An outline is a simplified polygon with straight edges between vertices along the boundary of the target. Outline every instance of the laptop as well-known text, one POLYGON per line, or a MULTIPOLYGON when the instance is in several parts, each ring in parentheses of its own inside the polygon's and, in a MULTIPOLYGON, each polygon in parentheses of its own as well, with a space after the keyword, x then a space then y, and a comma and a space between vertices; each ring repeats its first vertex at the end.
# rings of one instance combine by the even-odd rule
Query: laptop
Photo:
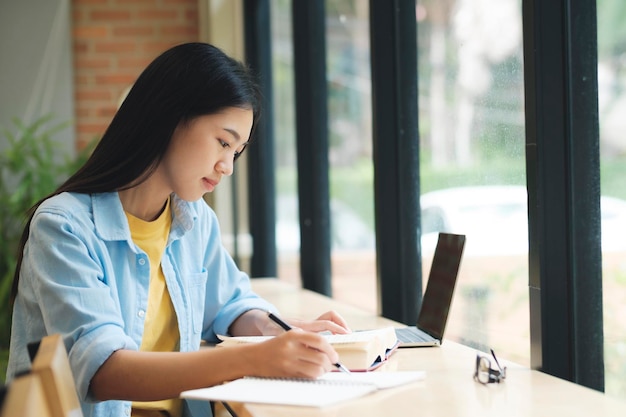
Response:
POLYGON ((459 269, 465 242, 465 235, 439 233, 438 239, 432 262, 427 284, 416 326, 411 326, 396 328, 396 334, 400 343, 398 347, 413 347, 436 346, 441 345, 459 269))

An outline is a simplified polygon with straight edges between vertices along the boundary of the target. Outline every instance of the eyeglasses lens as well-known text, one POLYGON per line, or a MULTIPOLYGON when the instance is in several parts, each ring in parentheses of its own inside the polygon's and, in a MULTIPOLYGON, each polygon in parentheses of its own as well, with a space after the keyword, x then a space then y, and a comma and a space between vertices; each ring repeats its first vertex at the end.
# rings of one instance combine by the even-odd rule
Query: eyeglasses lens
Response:
POLYGON ((476 379, 481 383, 486 384, 490 382, 490 377, 491 363, 489 359, 485 357, 479 357, 477 360, 476 379))

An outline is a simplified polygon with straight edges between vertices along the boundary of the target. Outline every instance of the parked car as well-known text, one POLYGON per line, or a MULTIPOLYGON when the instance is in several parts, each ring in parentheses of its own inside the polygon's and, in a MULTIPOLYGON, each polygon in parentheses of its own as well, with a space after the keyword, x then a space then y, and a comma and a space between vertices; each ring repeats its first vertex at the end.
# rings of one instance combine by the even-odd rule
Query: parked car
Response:
MULTIPOLYGON (((469 255, 507 255, 528 253, 528 225, 527 192, 524 186, 505 185, 507 186, 475 186, 448 188, 427 193, 421 196, 422 251, 426 253, 433 252, 438 231, 465 234, 467 238, 465 253, 469 255)), ((626 231, 626 201, 613 197, 601 196, 602 251, 626 251, 626 240, 623 236, 626 231)))
POLYGON ((601 196, 601 222, 602 235, 601 239, 603 252, 626 252, 626 201, 618 198, 606 196, 601 196))
MULTIPOLYGON (((430 254, 434 251, 439 231, 467 235, 465 251, 466 256, 516 255, 528 253, 528 225, 527 192, 525 186, 507 185, 490 185, 447 188, 423 194, 420 199, 422 235, 421 240, 423 254, 430 254)), ((333 199, 331 203, 331 245, 334 250, 375 250, 375 232, 351 208, 341 201, 333 199)), ((601 196, 602 248, 604 252, 626 251, 626 201, 613 197, 601 196)), ((280 196, 277 201, 277 220, 276 231, 277 247, 279 251, 296 252, 300 247, 300 235, 297 196, 280 196)))
POLYGON ((434 251, 438 232, 458 233, 467 235, 465 255, 502 255, 523 253, 528 251, 527 213, 527 195, 525 187, 519 186, 472 186, 470 187, 458 187, 439 190, 423 194, 421 198, 422 252, 427 253, 434 251))

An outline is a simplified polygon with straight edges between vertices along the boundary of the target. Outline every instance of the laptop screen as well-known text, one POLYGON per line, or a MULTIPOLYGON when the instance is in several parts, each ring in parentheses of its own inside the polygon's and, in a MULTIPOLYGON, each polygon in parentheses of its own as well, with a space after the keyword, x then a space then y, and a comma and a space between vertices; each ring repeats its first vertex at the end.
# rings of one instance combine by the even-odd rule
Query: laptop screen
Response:
POLYGON ((443 338, 445 328, 460 265, 465 241, 465 235, 440 233, 435 251, 425 292, 423 298, 421 310, 418 316, 417 327, 439 340, 443 338))

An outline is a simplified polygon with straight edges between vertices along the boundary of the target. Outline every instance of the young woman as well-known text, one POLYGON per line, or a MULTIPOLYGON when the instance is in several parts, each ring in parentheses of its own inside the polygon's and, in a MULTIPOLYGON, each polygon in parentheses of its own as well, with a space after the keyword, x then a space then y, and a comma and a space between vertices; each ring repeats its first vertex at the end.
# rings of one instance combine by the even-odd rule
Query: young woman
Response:
POLYGON ((154 60, 136 81, 89 160, 54 193, 36 205, 24 232, 14 283, 14 307, 8 378, 29 367, 27 344, 49 334, 60 333, 65 342, 84 416, 158 415, 162 416, 207 415, 209 404, 185 402, 175 399, 182 390, 214 385, 246 375, 282 377, 314 377, 332 369, 338 358, 335 351, 316 331, 348 332, 345 320, 331 311, 312 321, 291 320, 289 324, 302 330, 285 332, 267 318, 267 311, 275 308, 251 291, 249 278, 238 269, 221 243, 217 219, 201 196, 214 190, 224 176, 232 175, 235 161, 246 147, 258 114, 258 89, 246 68, 209 44, 193 43, 173 47, 154 60), (217 334, 246 335, 278 335, 268 342, 226 349, 199 349, 201 340, 215 340, 217 334))

